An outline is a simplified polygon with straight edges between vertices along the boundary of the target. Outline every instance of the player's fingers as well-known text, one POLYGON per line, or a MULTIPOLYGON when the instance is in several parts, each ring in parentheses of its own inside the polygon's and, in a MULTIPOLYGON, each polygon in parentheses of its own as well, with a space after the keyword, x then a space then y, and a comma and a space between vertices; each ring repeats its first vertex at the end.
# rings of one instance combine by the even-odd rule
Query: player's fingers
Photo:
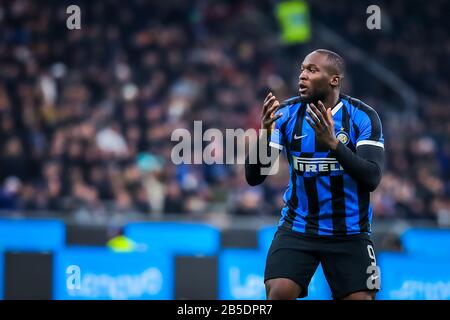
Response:
POLYGON ((262 116, 263 115, 266 113, 267 109, 273 102, 275 100, 273 96, 271 97, 265 102, 264 102, 262 111, 261 112, 262 116))
POLYGON ((334 126, 334 122, 331 108, 329 108, 325 111, 327 112, 327 116, 329 123, 333 128, 334 126))
POLYGON ((280 115, 277 115, 272 118, 268 119, 267 123, 270 124, 271 124, 280 118, 281 118, 282 114, 278 114, 280 115))
POLYGON ((264 105, 267 107, 268 106, 276 100, 276 98, 273 94, 265 103, 264 105))
POLYGON ((264 103, 266 103, 268 99, 272 96, 272 92, 269 92, 269 93, 266 97, 264 101, 264 103))
POLYGON ((263 119, 269 119, 273 117, 275 112, 278 108, 279 107, 275 104, 278 102, 276 102, 269 108, 268 108, 263 116, 263 119))
POLYGON ((263 106, 263 110, 262 112, 263 116, 265 115, 268 108, 272 105, 276 98, 277 97, 273 96, 269 98, 270 99, 266 101, 263 106))
POLYGON ((327 117, 325 113, 325 115, 321 112, 317 106, 313 104, 313 110, 316 116, 318 117, 322 124, 326 124, 327 117))
POLYGON ((277 119, 281 118, 282 114, 280 114, 272 118, 268 118, 263 122, 265 127, 269 127, 269 126, 273 129, 275 124, 274 124, 276 120, 279 120, 277 119))
POLYGON ((317 126, 315 122, 308 117, 306 117, 306 120, 315 131, 317 130, 317 126))
POLYGON ((322 115, 325 121, 325 125, 328 126, 332 125, 331 124, 331 122, 328 116, 328 112, 324 104, 319 100, 318 103, 318 109, 319 111, 322 115))
POLYGON ((321 125, 325 123, 325 121, 322 115, 317 109, 313 103, 309 104, 309 109, 307 109, 307 112, 316 123, 321 125))
POLYGON ((317 107, 320 112, 322 113, 325 118, 326 118, 327 113, 326 108, 323 103, 319 100, 318 103, 318 107, 317 107))
POLYGON ((278 101, 275 101, 269 109, 268 109, 266 113, 271 117, 272 116, 274 112, 276 112, 280 105, 278 101))

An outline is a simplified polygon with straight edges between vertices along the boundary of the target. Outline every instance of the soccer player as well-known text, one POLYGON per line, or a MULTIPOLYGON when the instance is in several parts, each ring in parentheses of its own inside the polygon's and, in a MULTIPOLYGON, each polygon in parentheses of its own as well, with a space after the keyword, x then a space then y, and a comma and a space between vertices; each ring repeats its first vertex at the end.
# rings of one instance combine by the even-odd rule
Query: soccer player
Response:
MULTIPOLYGON (((290 169, 290 181, 283 198, 285 204, 281 211, 281 218, 267 257, 265 272, 266 299, 294 299, 307 296, 310 281, 320 262, 335 299, 356 299, 373 300, 380 286, 380 276, 371 239, 372 209, 370 203, 370 192, 375 190, 381 179, 384 162, 384 141, 380 119, 375 110, 361 101, 340 93, 341 84, 344 76, 344 59, 330 50, 319 49, 307 55, 301 65, 299 80, 299 96, 291 98, 280 104, 272 93, 268 94, 263 104, 260 139, 268 139, 268 151, 286 154, 290 169)), ((261 168, 265 166, 259 160, 252 164, 247 156, 245 170, 247 182, 253 186, 262 183, 267 176, 261 174, 261 168)))

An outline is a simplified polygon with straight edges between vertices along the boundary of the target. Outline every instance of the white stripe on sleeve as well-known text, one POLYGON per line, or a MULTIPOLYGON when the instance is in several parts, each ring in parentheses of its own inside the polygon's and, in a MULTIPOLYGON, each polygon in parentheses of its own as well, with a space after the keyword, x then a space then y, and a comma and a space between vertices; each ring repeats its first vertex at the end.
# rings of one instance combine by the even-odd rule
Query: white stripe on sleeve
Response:
POLYGON ((283 146, 272 141, 269 143, 269 146, 276 148, 280 150, 283 150, 283 146))
POLYGON ((371 145, 380 147, 384 149, 384 143, 370 140, 360 140, 362 141, 358 141, 356 146, 359 147, 357 146, 366 145, 371 145))

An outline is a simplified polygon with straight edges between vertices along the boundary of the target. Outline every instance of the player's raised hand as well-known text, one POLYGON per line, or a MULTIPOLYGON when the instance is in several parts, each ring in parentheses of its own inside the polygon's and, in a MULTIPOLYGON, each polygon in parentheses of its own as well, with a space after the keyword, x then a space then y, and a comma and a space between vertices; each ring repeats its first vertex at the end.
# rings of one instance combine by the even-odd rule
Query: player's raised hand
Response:
POLYGON ((324 105, 321 101, 318 101, 318 106, 316 106, 311 102, 307 111, 310 117, 306 117, 306 120, 311 126, 315 131, 317 139, 331 148, 329 149, 336 149, 337 145, 339 141, 336 139, 334 131, 334 122, 331 111, 331 108, 326 109, 324 105))
POLYGON ((261 128, 264 129, 268 130, 270 132, 274 125, 274 122, 282 116, 282 114, 276 115, 275 117, 275 113, 278 109, 280 105, 279 101, 278 101, 271 91, 266 97, 264 101, 263 108, 261 116, 261 128))

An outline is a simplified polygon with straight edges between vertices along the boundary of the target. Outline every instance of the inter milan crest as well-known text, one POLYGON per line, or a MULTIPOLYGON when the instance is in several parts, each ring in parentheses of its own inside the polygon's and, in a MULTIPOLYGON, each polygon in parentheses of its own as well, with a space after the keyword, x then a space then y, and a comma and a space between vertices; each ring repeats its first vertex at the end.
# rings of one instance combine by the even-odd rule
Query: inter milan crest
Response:
POLYGON ((337 134, 336 133, 336 138, 345 145, 347 145, 349 141, 349 137, 347 133, 345 132, 343 126, 337 134))

